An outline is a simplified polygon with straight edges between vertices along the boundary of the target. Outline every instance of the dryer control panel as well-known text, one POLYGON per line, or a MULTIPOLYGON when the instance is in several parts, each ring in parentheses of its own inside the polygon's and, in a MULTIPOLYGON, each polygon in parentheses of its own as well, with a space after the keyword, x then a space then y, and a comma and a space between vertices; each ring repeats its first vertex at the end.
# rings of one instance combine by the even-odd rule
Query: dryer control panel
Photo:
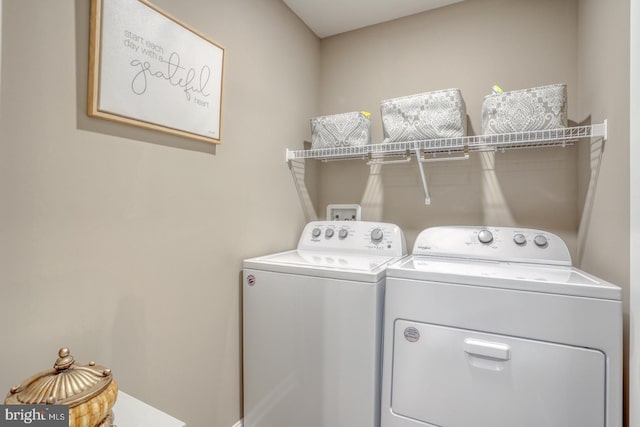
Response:
POLYGON ((366 255, 382 255, 396 257, 407 255, 406 242, 402 230, 396 225, 387 223, 360 221, 312 221, 305 226, 297 247, 298 251, 326 251, 361 254, 366 255))
POLYGON ((437 227, 429 228, 421 232, 417 238, 414 246, 413 255, 418 255, 488 260, 507 262, 524 262, 557 265, 571 265, 571 259, 569 251, 563 240, 556 235, 545 231, 530 229, 502 227, 477 227, 457 226, 455 227, 437 227))

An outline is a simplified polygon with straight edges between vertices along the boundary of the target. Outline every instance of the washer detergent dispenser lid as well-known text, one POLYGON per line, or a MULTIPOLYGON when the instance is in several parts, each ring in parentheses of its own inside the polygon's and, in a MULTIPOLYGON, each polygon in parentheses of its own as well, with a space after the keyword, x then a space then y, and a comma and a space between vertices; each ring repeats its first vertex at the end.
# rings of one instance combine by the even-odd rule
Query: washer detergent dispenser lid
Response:
POLYGON ((555 234, 539 230, 501 227, 460 227, 437 227, 426 229, 420 233, 414 245, 413 256, 387 267, 387 276, 461 284, 598 298, 621 300, 621 288, 571 266, 571 258, 566 244, 555 234))

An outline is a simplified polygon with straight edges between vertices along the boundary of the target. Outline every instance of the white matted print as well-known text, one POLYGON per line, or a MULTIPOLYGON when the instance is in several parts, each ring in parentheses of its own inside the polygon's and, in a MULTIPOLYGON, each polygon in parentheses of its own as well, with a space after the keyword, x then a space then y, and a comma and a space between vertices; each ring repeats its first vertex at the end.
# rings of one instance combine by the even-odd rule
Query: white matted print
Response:
POLYGON ((214 143, 221 143, 222 84, 225 51, 221 46, 167 14, 145 0, 92 0, 88 114, 93 116, 145 127, 214 143))

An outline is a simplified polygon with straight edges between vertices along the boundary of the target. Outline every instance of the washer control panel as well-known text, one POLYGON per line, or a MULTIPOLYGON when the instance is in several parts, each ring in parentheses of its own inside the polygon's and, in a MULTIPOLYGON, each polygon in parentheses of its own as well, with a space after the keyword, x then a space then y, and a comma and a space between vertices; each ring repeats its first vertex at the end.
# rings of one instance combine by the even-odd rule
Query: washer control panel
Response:
POLYGON ((398 257, 407 254, 405 236, 398 226, 387 223, 360 221, 313 221, 306 225, 298 244, 298 250, 309 251, 334 251, 398 257))
POLYGON ((514 262, 523 262, 560 265, 571 265, 571 259, 569 251, 563 240, 555 234, 540 230, 504 227, 472 227, 461 226, 457 227, 434 227, 422 231, 417 238, 414 246, 413 255, 420 255, 514 262))

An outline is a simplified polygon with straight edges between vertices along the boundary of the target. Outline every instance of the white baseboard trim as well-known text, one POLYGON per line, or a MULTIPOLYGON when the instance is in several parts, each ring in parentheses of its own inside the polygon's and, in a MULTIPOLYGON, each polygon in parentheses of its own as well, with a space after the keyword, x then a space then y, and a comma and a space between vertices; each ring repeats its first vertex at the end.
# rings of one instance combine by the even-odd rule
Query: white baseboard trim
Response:
POLYGON ((243 427, 243 421, 242 419, 240 420, 233 425, 233 427, 243 427))

